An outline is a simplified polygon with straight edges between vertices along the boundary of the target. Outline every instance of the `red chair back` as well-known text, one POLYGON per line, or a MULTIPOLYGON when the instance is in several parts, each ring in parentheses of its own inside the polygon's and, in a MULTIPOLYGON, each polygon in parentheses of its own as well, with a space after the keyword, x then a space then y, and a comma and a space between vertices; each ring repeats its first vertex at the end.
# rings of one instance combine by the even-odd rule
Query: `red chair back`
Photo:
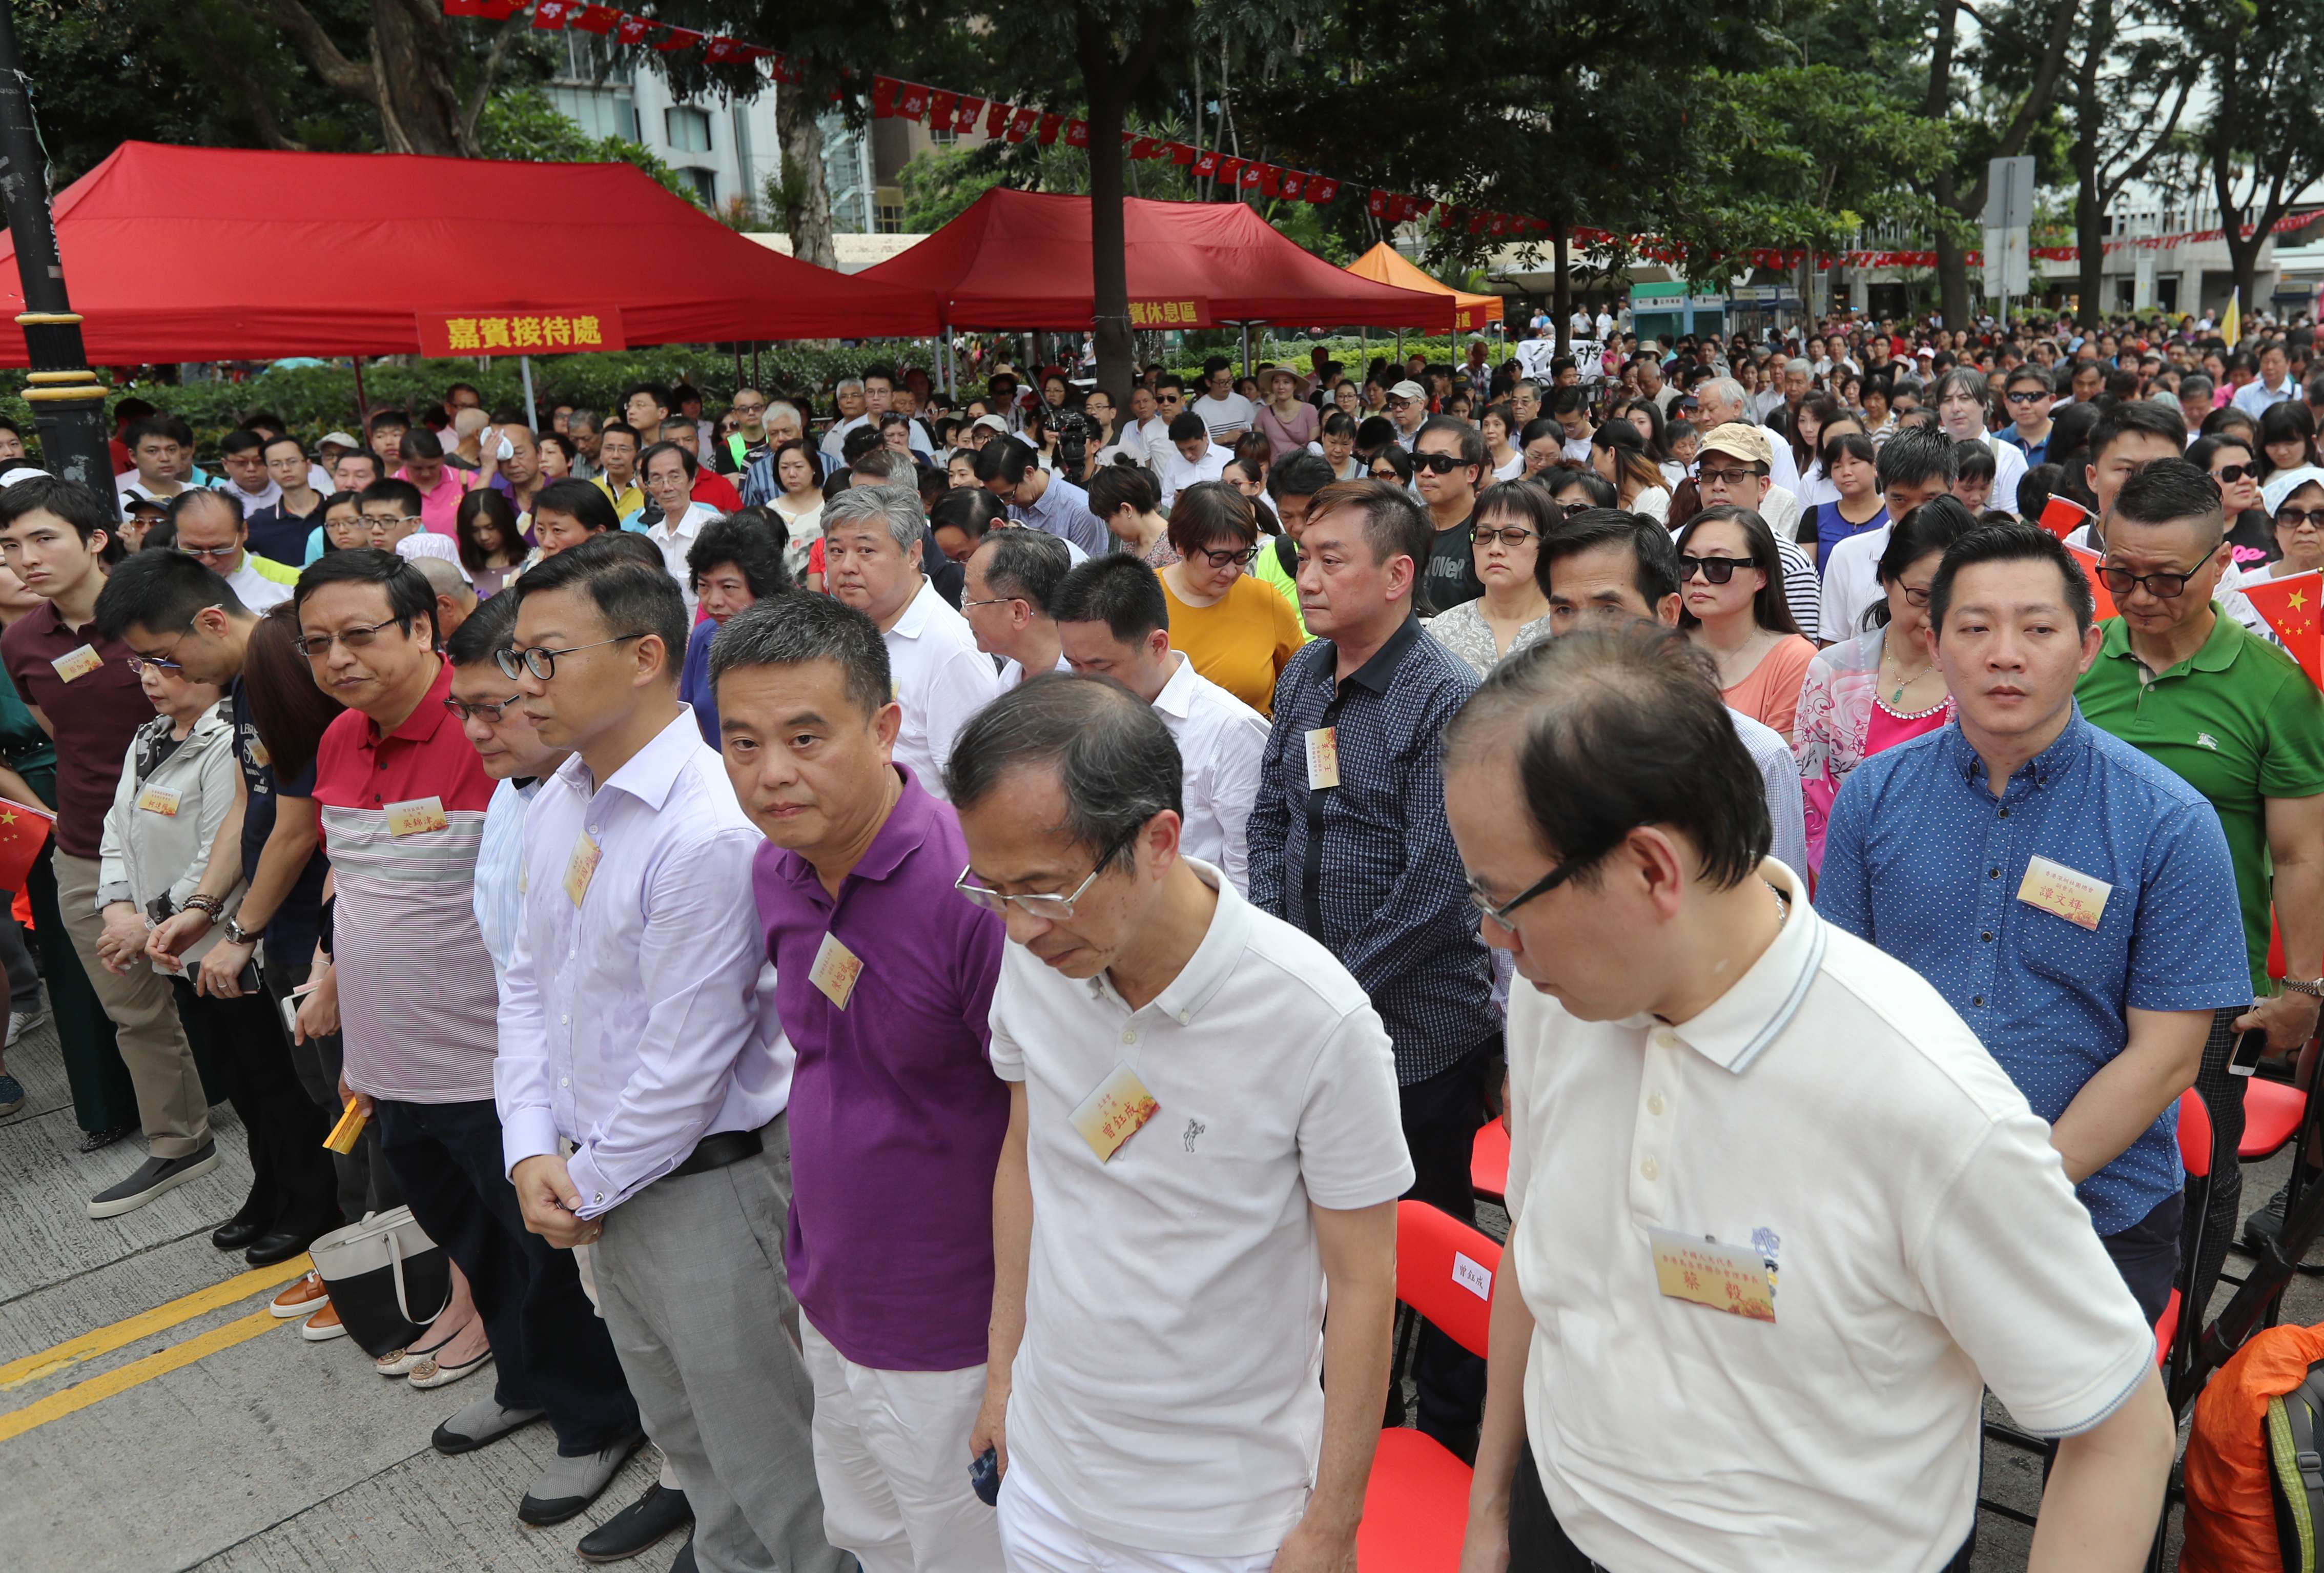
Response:
POLYGON ((2189 1176, 2205 1178, 2210 1174, 2214 1142, 2213 1128, 2206 1106, 2191 1087, 2181 1093, 2178 1103, 2178 1141, 2183 1166, 2189 1176))
POLYGON ((1427 1204, 1408 1199, 1397 1203, 1397 1296, 1474 1355, 1484 1356, 1489 1341, 1493 1274, 1499 1270, 1503 1249, 1485 1235, 1427 1204))

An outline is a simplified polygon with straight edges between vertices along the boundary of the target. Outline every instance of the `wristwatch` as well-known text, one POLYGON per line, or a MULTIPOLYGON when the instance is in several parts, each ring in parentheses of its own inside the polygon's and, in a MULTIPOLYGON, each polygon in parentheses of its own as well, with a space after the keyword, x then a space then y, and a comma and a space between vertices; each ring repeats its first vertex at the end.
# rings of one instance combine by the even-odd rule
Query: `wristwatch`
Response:
POLYGON ((257 942, 260 935, 244 930, 240 925, 236 917, 229 916, 224 921, 223 932, 228 942, 237 945, 252 945, 257 942))
POLYGON ((2306 980, 2297 979, 2287 976, 2279 981, 2286 990, 2324 1001, 2324 978, 2306 980))

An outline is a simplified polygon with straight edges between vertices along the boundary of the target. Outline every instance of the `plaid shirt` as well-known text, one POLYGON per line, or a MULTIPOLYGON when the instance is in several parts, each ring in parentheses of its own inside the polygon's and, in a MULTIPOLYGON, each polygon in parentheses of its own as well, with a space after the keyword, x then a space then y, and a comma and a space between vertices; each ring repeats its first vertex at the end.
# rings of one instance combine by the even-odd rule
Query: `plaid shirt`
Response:
POLYGON ((1442 728, 1478 685, 1472 671, 1409 620, 1345 682, 1335 682, 1336 647, 1330 640, 1313 640, 1285 666, 1276 688, 1273 724, 1248 830, 1252 903, 1301 928, 1331 950, 1363 986, 1393 1040, 1399 1083, 1411 1086, 1445 1070, 1499 1031, 1487 958, 1443 805, 1442 728), (1306 735, 1318 727, 1334 727, 1340 784, 1317 791, 1307 785, 1306 735))

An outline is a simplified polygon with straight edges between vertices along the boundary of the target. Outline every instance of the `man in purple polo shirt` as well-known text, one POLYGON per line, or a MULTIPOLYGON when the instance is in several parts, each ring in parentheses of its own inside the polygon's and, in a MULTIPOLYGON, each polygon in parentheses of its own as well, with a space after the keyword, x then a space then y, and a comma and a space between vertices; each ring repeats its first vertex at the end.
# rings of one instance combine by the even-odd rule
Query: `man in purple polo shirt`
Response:
POLYGON ((736 615, 720 632, 709 657, 727 769, 744 810, 772 842, 758 852, 753 880, 783 1022, 798 1055, 790 1093, 793 1188, 785 1252, 815 1391, 814 1449, 828 1538, 873 1573, 998 1573, 1002 1562, 994 1514, 973 1496, 964 1462, 984 1388, 993 1265, 992 1183, 1009 1117, 1009 1093, 988 1064, 988 1019, 1005 937, 1001 920, 961 899, 951 887, 968 859, 955 815, 890 756, 900 723, 881 633, 865 614, 824 597, 778 595, 736 615))

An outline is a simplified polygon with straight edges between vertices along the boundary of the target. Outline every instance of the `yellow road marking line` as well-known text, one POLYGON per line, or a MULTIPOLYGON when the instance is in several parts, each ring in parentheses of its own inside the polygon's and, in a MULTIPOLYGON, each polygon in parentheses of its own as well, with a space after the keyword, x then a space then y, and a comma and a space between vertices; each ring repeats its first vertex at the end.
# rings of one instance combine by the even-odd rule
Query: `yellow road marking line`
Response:
POLYGON ((0 1442, 5 1442, 51 1421, 88 1407, 134 1386, 194 1363, 216 1352, 254 1338, 277 1327, 290 1325, 264 1309, 81 1383, 14 1411, 0 1415, 0 1442))
POLYGON ((303 1253, 290 1261, 243 1272, 224 1282, 0 1366, 0 1392, 11 1391, 73 1365, 119 1349, 150 1336, 303 1275, 312 1264, 309 1256, 303 1253))

